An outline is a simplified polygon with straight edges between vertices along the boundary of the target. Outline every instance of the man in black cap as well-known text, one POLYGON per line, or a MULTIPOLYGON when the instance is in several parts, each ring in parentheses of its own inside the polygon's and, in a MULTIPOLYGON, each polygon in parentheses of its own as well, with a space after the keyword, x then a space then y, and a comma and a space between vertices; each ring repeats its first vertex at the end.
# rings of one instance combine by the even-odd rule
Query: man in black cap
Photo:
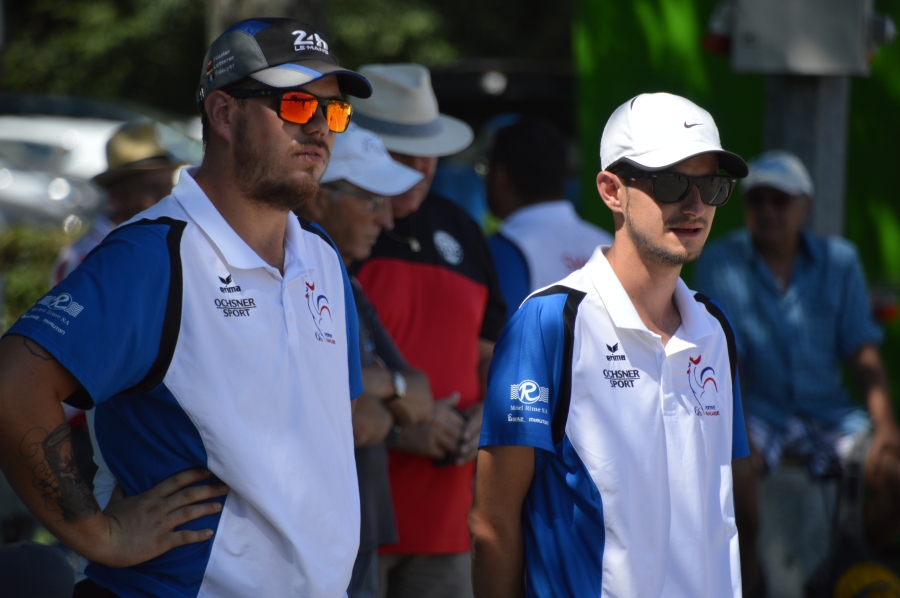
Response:
POLYGON ((362 392, 356 311, 350 282, 337 249, 323 231, 291 214, 315 194, 337 134, 348 128, 351 109, 340 92, 365 96, 372 92, 365 78, 339 67, 323 33, 290 19, 255 19, 236 24, 214 41, 204 62, 198 94, 207 147, 201 167, 185 169, 171 195, 114 231, 85 261, 18 321, 0 343, 0 467, 21 498, 50 531, 91 562, 75 596, 296 596, 330 598, 345 595, 359 541, 359 499, 353 455, 352 400, 362 392), (125 496, 100 506, 72 460, 70 433, 60 402, 95 408, 94 427, 100 454, 125 496))

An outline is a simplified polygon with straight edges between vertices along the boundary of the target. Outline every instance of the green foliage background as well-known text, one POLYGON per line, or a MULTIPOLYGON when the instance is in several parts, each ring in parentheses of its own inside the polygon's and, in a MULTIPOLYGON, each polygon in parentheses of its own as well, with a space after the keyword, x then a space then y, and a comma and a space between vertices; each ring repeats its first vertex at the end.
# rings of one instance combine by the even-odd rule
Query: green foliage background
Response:
POLYGON ((50 288, 49 280, 55 258, 62 247, 72 240, 62 229, 47 230, 28 226, 17 226, 0 233, 0 272, 3 276, 4 294, 3 310, 0 316, 0 330, 5 331, 50 288))
MULTIPOLYGON (((7 91, 65 94, 139 103, 178 114, 196 116, 194 93, 199 80, 201 64, 207 45, 205 25, 207 0, 31 0, 5 3, 7 45, 0 62, 0 90, 7 91)), ((332 0, 328 1, 327 29, 335 53, 344 65, 353 68, 365 63, 412 61, 430 65, 459 58, 482 56, 557 59, 571 56, 569 0, 551 3, 535 0, 332 0)))
MULTIPOLYGON (((576 0, 573 27, 573 54, 579 81, 580 146, 583 160, 582 179, 585 199, 582 208, 587 218, 611 229, 612 217, 596 196, 594 179, 599 168, 599 142, 606 119, 616 107, 641 92, 667 91, 688 97, 714 114, 725 147, 749 158, 761 152, 764 97, 764 76, 733 74, 727 58, 704 53, 699 43, 717 0, 576 0)), ((896 289, 900 286, 900 199, 895 178, 900 117, 900 42, 882 49, 874 61, 871 77, 852 80, 847 176, 846 236, 858 245, 869 282, 886 284, 896 289)), ((884 355, 897 403, 900 395, 900 321, 887 325, 884 355)), ((743 225, 743 205, 739 193, 727 206, 717 211, 712 238, 743 225)), ((874 8, 900 22, 900 0, 876 0, 874 8)))

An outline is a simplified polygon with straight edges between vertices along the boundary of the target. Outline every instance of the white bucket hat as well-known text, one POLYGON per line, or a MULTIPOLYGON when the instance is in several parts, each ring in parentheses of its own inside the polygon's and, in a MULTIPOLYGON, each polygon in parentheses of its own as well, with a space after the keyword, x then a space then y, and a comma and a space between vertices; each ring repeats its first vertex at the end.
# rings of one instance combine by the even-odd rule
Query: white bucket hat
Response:
POLYGON ((386 196, 392 196, 404 193, 424 178, 422 174, 415 170, 393 160, 377 135, 358 126, 351 122, 348 128, 343 134, 337 135, 328 166, 321 179, 321 183, 326 183, 345 180, 371 193, 386 196))
POLYGON ((601 169, 605 170, 621 162, 630 163, 644 170, 662 170, 682 161, 701 154, 713 152, 718 155, 721 168, 734 177, 743 178, 748 174, 747 165, 740 156, 722 149, 716 124, 708 112, 685 98, 667 93, 640 94, 620 106, 611 116, 604 129, 600 146, 601 169))
POLYGON ((437 100, 433 91, 428 69, 418 64, 393 64, 389 65, 365 65, 358 70, 373 86, 373 94, 369 99, 352 98, 353 120, 360 126, 376 133, 380 136, 388 150, 412 156, 439 157, 457 153, 470 145, 474 137, 471 127, 461 120, 439 113, 437 100))
POLYGON ((803 195, 812 196, 814 192, 813 182, 807 170, 801 160, 794 154, 784 150, 770 150, 751 160, 749 164, 749 174, 742 184, 742 189, 744 193, 756 187, 769 187, 777 189, 789 195, 803 195))

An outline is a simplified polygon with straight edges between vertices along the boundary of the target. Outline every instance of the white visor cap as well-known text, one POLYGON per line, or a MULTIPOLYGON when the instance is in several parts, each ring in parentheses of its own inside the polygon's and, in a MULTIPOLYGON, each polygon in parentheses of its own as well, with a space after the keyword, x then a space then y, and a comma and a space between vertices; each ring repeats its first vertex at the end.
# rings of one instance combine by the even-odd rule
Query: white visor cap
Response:
POLYGON ((645 170, 662 170, 689 158, 712 151, 718 155, 720 167, 733 176, 743 179, 748 173, 747 165, 740 156, 722 149, 717 127, 711 115, 705 110, 685 98, 667 93, 640 94, 615 110, 605 126, 601 140, 600 149, 601 168, 605 170, 621 162, 627 162, 645 170))
POLYGON ((801 160, 794 154, 784 150, 770 150, 751 160, 749 174, 742 184, 742 189, 744 193, 756 187, 770 187, 781 191, 789 195, 803 195, 812 196, 814 192, 813 182, 807 170, 801 160))
POLYGON ((371 193, 386 196, 393 196, 406 192, 425 177, 421 173, 396 161, 391 157, 380 138, 370 131, 363 129, 351 122, 344 133, 337 135, 328 166, 321 179, 321 183, 326 183, 345 180, 371 193))

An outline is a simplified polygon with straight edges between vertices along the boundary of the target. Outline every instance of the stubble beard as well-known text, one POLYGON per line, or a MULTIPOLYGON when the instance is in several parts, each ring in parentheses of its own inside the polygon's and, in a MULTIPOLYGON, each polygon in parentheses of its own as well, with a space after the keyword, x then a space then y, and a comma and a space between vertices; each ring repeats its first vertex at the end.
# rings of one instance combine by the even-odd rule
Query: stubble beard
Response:
MULTIPOLYGON (((319 185, 313 166, 303 168, 309 176, 293 177, 279 170, 278 164, 266 159, 251 143, 244 121, 237 121, 235 128, 235 161, 236 179, 242 194, 258 204, 290 212, 298 210, 318 193, 319 185)), ((304 143, 324 148, 327 158, 330 154, 330 149, 325 142, 314 138, 310 138, 304 143)))
MULTIPOLYGON (((629 197, 624 212, 624 222, 626 230, 640 258, 644 261, 668 267, 680 267, 699 258, 703 248, 693 253, 686 250, 675 251, 654 242, 651 238, 636 227, 631 214, 631 202, 629 197)), ((669 222, 669 226, 687 222, 689 219, 669 222)))

